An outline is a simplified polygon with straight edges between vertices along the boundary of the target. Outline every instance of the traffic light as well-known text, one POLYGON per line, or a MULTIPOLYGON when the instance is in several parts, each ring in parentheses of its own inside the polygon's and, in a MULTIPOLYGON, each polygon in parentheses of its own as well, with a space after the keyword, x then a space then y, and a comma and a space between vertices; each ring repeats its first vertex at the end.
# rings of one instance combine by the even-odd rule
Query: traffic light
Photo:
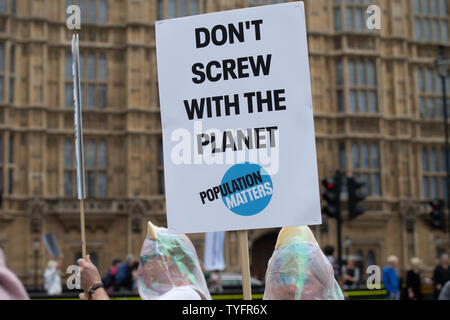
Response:
POLYGON ((323 179, 321 184, 325 187, 325 191, 323 195, 323 199, 328 203, 323 208, 323 212, 332 218, 338 218, 340 214, 340 198, 341 180, 340 182, 341 177, 338 171, 335 176, 336 177, 323 179))
POLYGON ((348 199, 348 203, 349 219, 353 219, 360 215, 362 215, 367 209, 363 207, 358 206, 359 202, 363 201, 366 197, 366 196, 361 189, 365 186, 365 183, 360 181, 353 177, 348 177, 347 180, 348 199))
POLYGON ((431 225, 432 229, 434 229, 441 230, 445 232, 446 230, 446 225, 444 209, 444 202, 441 200, 434 200, 429 203, 431 207, 432 211, 430 213, 431 221, 431 225))

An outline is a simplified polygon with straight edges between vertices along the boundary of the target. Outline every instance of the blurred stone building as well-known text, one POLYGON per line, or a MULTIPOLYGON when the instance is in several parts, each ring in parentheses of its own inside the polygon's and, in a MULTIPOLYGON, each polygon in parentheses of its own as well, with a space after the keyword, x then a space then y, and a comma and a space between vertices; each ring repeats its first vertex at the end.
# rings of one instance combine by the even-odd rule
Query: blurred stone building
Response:
MULTIPOLYGON (((49 257, 42 242, 42 234, 54 232, 64 255, 64 266, 72 265, 80 254, 79 203, 76 198, 70 46, 72 34, 66 27, 66 7, 77 3, 82 11, 82 28, 80 32, 80 48, 82 64, 83 112, 87 192, 86 210, 87 248, 103 273, 115 257, 124 259, 128 252, 137 256, 146 231, 145 224, 149 218, 156 224, 166 225, 160 119, 154 33, 155 20, 285 1, 250 0, 0 0, 0 183, 3 199, 0 211, 0 245, 8 258, 8 264, 26 284, 32 285, 36 262, 41 276, 49 257)), ((445 54, 450 57, 448 33, 450 0, 307 0, 306 8, 318 160, 320 178, 331 176, 339 168, 348 176, 358 176, 367 182, 367 212, 353 221, 344 220, 344 255, 355 255, 361 268, 374 264, 384 265, 387 255, 394 254, 399 257, 402 269, 407 268, 411 257, 420 256, 430 271, 437 255, 449 248, 448 234, 429 229, 427 201, 445 197, 444 133, 440 82, 434 65, 441 45, 445 48, 445 54), (381 30, 369 30, 366 26, 366 9, 371 3, 381 7, 381 30)), ((276 230, 252 230, 250 234, 252 273, 262 278, 276 238, 276 230)), ((239 271, 236 232, 227 232, 225 254, 229 271, 239 271)), ((337 243, 335 222, 324 217, 324 224, 313 228, 322 245, 337 243)), ((201 259, 203 255, 203 235, 191 235, 201 259)))

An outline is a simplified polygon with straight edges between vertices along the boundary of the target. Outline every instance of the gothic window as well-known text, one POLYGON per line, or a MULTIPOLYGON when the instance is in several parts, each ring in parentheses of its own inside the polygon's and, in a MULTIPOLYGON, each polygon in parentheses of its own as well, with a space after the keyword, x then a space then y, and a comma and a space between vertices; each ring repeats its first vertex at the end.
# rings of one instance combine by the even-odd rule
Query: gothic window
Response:
POLYGON ((380 164, 379 151, 379 146, 375 143, 352 143, 351 147, 351 151, 353 175, 363 182, 365 182, 364 191, 368 196, 377 197, 381 196, 380 164))
POLYGON ((377 80, 376 69, 376 63, 372 60, 350 59, 346 59, 346 67, 344 68, 342 60, 336 60, 336 77, 337 99, 337 108, 338 112, 344 112, 346 110, 351 113, 378 113, 377 92, 377 88, 376 84, 377 80), (348 95, 348 107, 345 109, 345 96, 348 95), (347 79, 348 80, 344 81, 344 69, 346 69, 347 79))
MULTIPOLYGON (((107 167, 107 149, 105 141, 102 140, 97 142, 94 140, 88 140, 85 147, 86 181, 87 192, 89 197, 106 197, 107 193, 107 177, 106 173, 107 167)), ((64 141, 64 191, 64 196, 73 196, 76 186, 75 180, 76 174, 76 169, 74 164, 75 152, 72 138, 64 141)))
MULTIPOLYGON (((441 79, 434 69, 422 67, 417 67, 417 89, 419 98, 418 105, 420 118, 424 119, 443 118, 442 84, 441 79)), ((450 107, 450 77, 447 77, 447 103, 450 107)))
POLYGON ((448 27, 449 17, 447 13, 447 0, 413 0, 414 22, 414 32, 416 41, 433 42, 448 42, 448 27))
POLYGON ((288 2, 285 0, 248 0, 248 5, 250 6, 263 5, 272 4, 288 2))
MULTIPOLYGON (((89 109, 96 108, 105 109, 107 105, 107 55, 103 53, 96 54, 96 53, 91 52, 87 54, 80 53, 80 71, 81 93, 81 97, 82 105, 89 109), (86 64, 85 59, 87 59, 86 64)), ((73 105, 72 54, 68 52, 66 55, 65 64, 65 77, 66 81, 65 90, 65 107, 72 107, 73 105)))
POLYGON ((74 166, 74 148, 72 139, 66 139, 64 142, 64 196, 73 196, 74 192, 74 186, 75 184, 74 179, 76 172, 74 166))
POLYGON ((9 67, 10 71, 9 84, 9 103, 14 103, 15 83, 15 46, 11 44, 10 49, 10 56, 9 67))
POLYGON ((180 17, 199 14, 205 12, 206 2, 203 0, 157 0, 157 19, 160 20, 170 18, 180 17))
POLYGON ((11 45, 9 48, 9 53, 10 53, 8 62, 6 62, 7 53, 7 46, 3 43, 0 42, 0 103, 4 103, 7 102, 12 103, 14 102, 15 74, 15 46, 11 45), (9 68, 9 88, 8 97, 6 94, 5 85, 8 80, 6 76, 6 68, 9 68))
POLYGON ((107 197, 107 146, 105 140, 100 140, 88 139, 86 145, 86 181, 87 193, 88 197, 107 197))
POLYGON ((445 153, 445 149, 438 147, 422 147, 422 194, 423 198, 428 199, 437 199, 446 197, 446 176, 445 153))
POLYGON ((82 23, 93 24, 103 24, 107 23, 108 17, 108 5, 107 0, 66 0, 66 8, 71 5, 77 5, 80 7, 81 15, 81 19, 82 23))
POLYGON ((354 31, 359 32, 368 31, 366 25, 366 21, 368 17, 367 10, 368 6, 372 3, 368 0, 334 0, 333 2, 334 6, 333 7, 334 27, 335 31, 354 31))

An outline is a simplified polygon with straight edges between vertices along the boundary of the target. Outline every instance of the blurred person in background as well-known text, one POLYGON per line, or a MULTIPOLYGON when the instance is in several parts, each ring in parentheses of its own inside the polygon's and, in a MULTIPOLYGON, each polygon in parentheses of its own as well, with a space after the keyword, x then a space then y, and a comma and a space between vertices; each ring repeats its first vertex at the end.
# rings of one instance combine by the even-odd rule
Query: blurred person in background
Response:
POLYGON ((434 299, 438 299, 443 286, 448 281, 450 281, 450 276, 449 255, 447 254, 442 254, 441 258, 440 259, 440 263, 435 269, 433 275, 433 279, 434 293, 433 295, 434 299))
POLYGON ((0 300, 28 300, 29 298, 27 293, 23 285, 14 273, 7 268, 4 255, 2 250, 0 247, 0 300))
POLYGON ((119 290, 116 286, 115 276, 117 272, 117 269, 121 261, 118 258, 114 259, 108 271, 102 278, 102 282, 104 285, 106 292, 110 294, 111 292, 119 290))
POLYGON ((128 254, 124 263, 119 264, 115 277, 116 285, 117 286, 119 290, 132 290, 132 267, 134 263, 135 262, 134 257, 132 254, 128 254))
POLYGON ((49 260, 47 264, 47 268, 45 269, 43 277, 44 277, 44 288, 48 295, 60 295, 62 292, 62 284, 60 274, 60 268, 62 256, 60 256, 58 261, 54 260, 49 260))
POLYGON ((209 273, 209 277, 207 281, 208 288, 210 292, 215 293, 221 293, 223 292, 223 288, 221 278, 221 271, 212 271, 209 273))
POLYGON ((407 291, 407 300, 422 300, 421 287, 422 284, 420 272, 421 272, 422 263, 420 259, 416 257, 411 259, 411 269, 407 273, 406 283, 407 291))
POLYGON ((327 245, 324 249, 324 254, 332 266, 333 268, 334 276, 341 289, 344 293, 344 294, 345 299, 349 299, 345 292, 344 290, 344 286, 342 278, 342 273, 340 269, 339 263, 336 260, 334 256, 334 247, 331 245, 327 245))
POLYGON ((341 273, 339 269, 339 265, 334 256, 334 247, 331 245, 327 245, 324 249, 324 253, 326 258, 328 259, 332 266, 334 271, 334 276, 337 281, 340 281, 341 279, 341 273))
POLYGON ((383 270, 382 276, 383 280, 383 284, 387 292, 387 300, 399 300, 399 280, 397 268, 398 266, 398 259, 395 255, 390 255, 387 260, 387 264, 383 270))
POLYGON ((344 289, 348 290, 349 289, 355 289, 357 286, 359 279, 360 273, 359 269, 355 265, 355 261, 353 257, 349 256, 346 266, 344 266, 343 274, 344 288, 344 289))
POLYGON ((132 291, 134 292, 138 292, 138 272, 139 262, 135 261, 132 266, 131 268, 132 284, 132 291))

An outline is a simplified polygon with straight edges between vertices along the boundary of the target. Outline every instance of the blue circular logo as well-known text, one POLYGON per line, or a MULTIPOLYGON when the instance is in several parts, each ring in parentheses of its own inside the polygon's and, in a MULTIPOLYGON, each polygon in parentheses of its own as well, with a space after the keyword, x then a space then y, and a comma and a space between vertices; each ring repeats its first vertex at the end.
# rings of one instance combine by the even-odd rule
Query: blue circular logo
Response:
POLYGON ((270 175, 260 165, 247 162, 245 163, 237 164, 230 168, 225 174, 221 183, 220 190, 224 204, 228 209, 236 214, 243 216, 251 216, 259 213, 266 208, 272 198, 273 190, 273 185, 270 175))

